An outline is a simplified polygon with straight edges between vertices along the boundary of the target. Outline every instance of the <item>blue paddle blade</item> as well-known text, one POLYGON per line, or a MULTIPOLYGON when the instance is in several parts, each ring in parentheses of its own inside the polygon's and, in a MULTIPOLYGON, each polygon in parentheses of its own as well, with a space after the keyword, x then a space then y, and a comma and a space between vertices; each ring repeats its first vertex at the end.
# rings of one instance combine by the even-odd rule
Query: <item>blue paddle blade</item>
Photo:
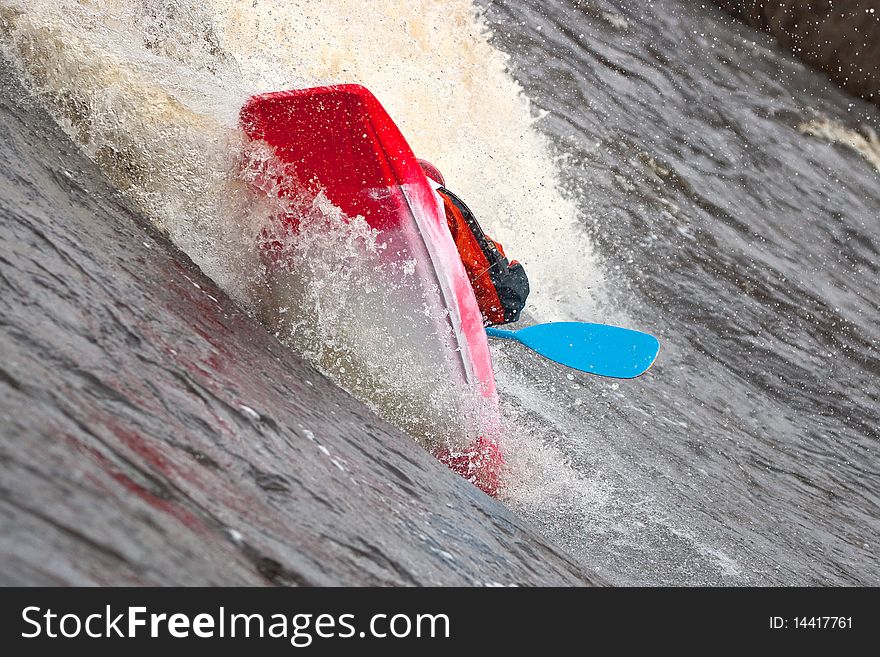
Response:
POLYGON ((559 322, 531 326, 515 331, 487 328, 487 335, 516 340, 549 359, 577 370, 608 377, 625 379, 634 378, 644 373, 653 363, 659 351, 659 342, 654 336, 634 330, 602 324, 575 322, 559 322))

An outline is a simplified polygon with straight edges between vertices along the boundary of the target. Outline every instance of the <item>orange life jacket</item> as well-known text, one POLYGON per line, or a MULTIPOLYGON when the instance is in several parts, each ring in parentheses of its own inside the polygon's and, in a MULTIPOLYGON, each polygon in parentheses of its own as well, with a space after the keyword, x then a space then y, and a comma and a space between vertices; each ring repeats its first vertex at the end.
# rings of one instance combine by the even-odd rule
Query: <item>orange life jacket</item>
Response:
POLYGON ((477 222, 473 214, 459 198, 442 186, 437 189, 443 200, 448 226, 475 293, 479 307, 487 324, 502 324, 517 321, 529 293, 529 283, 522 265, 516 261, 508 261, 502 246, 487 236, 477 222))

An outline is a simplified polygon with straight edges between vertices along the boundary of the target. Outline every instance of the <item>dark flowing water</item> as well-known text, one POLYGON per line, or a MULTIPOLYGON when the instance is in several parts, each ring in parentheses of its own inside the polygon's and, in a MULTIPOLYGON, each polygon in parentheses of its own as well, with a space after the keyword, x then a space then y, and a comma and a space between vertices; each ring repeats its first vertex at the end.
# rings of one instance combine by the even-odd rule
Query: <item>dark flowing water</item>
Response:
POLYGON ((645 378, 618 386, 582 381, 590 392, 579 407, 570 402, 584 391, 560 384, 551 396, 558 404, 553 426, 571 428, 561 447, 583 472, 610 472, 615 501, 582 517, 570 509, 533 516, 582 559, 628 582, 802 584, 878 584, 880 533, 878 442, 880 384, 880 149, 867 130, 854 139, 875 160, 807 133, 811 120, 843 137, 843 127, 878 126, 878 108, 852 98, 774 46, 771 40, 700 4, 666 0, 647 5, 605 2, 492 2, 485 7, 497 44, 512 55, 511 68, 537 106, 549 114, 538 123, 562 155, 565 186, 577 200, 609 276, 609 304, 636 325, 654 330, 664 341, 659 363, 645 378))
POLYGON ((94 164, 85 159, 15 80, 6 62, 0 62, 0 349, 0 527, 0 584, 291 585, 583 584, 600 581, 547 544, 500 505, 442 466, 405 435, 390 427, 267 334, 144 219, 131 210, 94 164))
POLYGON ((573 0, 480 2, 490 39, 540 118, 534 124, 465 0, 385 3, 342 0, 299 7, 224 0, 205 2, 0 0, 0 35, 11 58, 27 75, 3 73, 3 326, 3 531, 6 582, 573 583, 603 579, 620 584, 879 584, 880 525, 878 449, 880 348, 880 113, 789 56, 770 39, 708 5, 680 0, 633 3, 573 0), (329 82, 363 82, 377 93, 419 152, 435 160, 496 237, 527 265, 533 288, 529 320, 574 319, 616 323, 651 331, 664 343, 657 365, 640 380, 616 382, 563 371, 510 343, 493 346, 511 467, 502 505, 486 499, 287 350, 231 301, 254 315, 252 234, 242 236, 231 165, 240 151, 237 110, 251 92, 329 82), (23 76, 74 142, 69 142, 16 84, 23 76), (133 203, 198 265, 192 264, 127 208, 133 203))

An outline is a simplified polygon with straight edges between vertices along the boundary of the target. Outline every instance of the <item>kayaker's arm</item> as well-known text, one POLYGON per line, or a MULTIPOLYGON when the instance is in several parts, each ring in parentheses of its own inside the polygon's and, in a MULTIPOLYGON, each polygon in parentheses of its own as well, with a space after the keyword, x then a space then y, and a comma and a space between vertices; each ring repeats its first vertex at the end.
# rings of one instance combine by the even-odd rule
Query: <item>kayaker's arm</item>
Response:
POLYGON ((529 283, 524 268, 515 260, 509 261, 501 244, 491 239, 482 229, 471 210, 453 193, 441 186, 436 189, 443 199, 448 225, 469 278, 485 321, 489 325, 504 324, 517 321, 524 306, 529 292, 529 283))

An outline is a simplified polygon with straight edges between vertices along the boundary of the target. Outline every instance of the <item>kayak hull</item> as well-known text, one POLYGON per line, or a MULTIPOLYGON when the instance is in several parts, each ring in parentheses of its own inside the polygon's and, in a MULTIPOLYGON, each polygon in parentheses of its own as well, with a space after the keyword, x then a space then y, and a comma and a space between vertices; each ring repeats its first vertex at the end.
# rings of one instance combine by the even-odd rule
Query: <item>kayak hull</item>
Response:
MULTIPOLYGON (((456 447, 436 446, 433 451, 443 462, 491 494, 497 494, 504 460, 496 439, 500 424, 494 373, 485 330, 473 291, 447 226, 442 201, 425 176, 405 138, 373 94, 360 85, 337 85, 264 94, 250 99, 241 110, 241 126, 251 141, 266 143, 284 166, 284 173, 262 187, 283 198, 322 194, 347 217, 363 217, 386 246, 381 257, 396 264, 407 263, 416 283, 410 285, 414 299, 404 300, 424 305, 427 323, 416 328, 419 340, 413 358, 441 356, 439 368, 450 383, 482 398, 482 432, 470 445, 456 447)), ((295 229, 296 217, 289 213, 282 219, 295 229)))

